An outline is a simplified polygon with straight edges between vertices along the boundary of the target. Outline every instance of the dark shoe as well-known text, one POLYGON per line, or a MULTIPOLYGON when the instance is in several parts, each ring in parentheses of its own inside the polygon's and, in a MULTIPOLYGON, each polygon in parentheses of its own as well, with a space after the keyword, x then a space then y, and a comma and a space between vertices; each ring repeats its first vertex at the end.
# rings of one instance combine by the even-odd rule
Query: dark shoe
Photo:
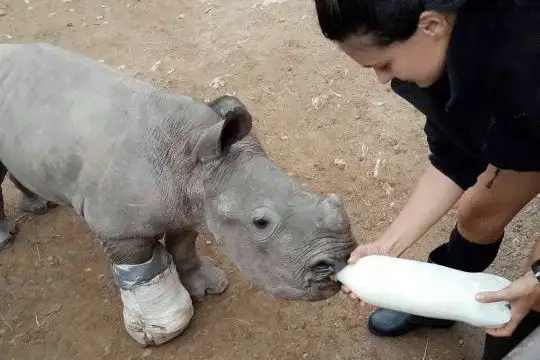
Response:
POLYGON ((455 321, 429 318, 409 314, 386 309, 379 309, 370 315, 368 322, 368 329, 377 336, 390 337, 395 337, 404 335, 411 331, 422 328, 433 328, 444 329, 449 328, 455 324, 455 321))
POLYGON ((535 311, 530 311, 523 319, 510 337, 494 337, 488 334, 486 334, 484 346, 484 352, 481 360, 501 360, 517 346, 540 325, 540 313, 535 311))

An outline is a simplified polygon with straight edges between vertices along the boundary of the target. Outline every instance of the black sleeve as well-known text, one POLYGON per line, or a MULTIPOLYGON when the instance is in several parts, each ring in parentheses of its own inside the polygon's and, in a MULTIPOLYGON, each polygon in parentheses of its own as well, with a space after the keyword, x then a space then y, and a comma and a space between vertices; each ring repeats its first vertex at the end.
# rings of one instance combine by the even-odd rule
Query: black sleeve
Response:
POLYGON ((424 130, 427 136, 427 140, 430 152, 429 159, 432 165, 458 185, 461 189, 466 190, 475 184, 479 175, 486 169, 488 163, 483 163, 467 155, 464 150, 457 146, 453 140, 431 119, 427 118, 424 130))
POLYGON ((440 103, 449 96, 448 92, 450 87, 448 76, 443 76, 439 81, 428 89, 423 89, 412 83, 402 81, 398 79, 393 79, 391 84, 394 92, 407 101, 426 116, 426 123, 424 129, 426 134, 430 152, 429 160, 431 161, 432 165, 453 181, 461 188, 465 190, 475 184, 478 176, 484 171, 487 165, 468 155, 454 140, 434 119, 440 115, 440 103))

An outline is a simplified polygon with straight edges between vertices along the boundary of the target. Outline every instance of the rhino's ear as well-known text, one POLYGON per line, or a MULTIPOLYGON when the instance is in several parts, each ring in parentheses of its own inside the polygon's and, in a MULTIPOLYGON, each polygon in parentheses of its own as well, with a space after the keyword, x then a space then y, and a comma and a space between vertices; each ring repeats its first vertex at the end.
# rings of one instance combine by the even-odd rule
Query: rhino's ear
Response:
POLYGON ((251 132, 252 124, 252 117, 243 104, 230 99, 232 97, 220 98, 209 105, 224 119, 211 127, 202 135, 195 148, 195 154, 198 160, 203 161, 210 158, 225 156, 228 152, 233 144, 242 139, 251 132))
POLYGON ((229 113, 235 109, 242 109, 246 112, 248 112, 246 107, 237 97, 227 95, 217 98, 208 104, 211 108, 223 118, 226 119, 229 113))

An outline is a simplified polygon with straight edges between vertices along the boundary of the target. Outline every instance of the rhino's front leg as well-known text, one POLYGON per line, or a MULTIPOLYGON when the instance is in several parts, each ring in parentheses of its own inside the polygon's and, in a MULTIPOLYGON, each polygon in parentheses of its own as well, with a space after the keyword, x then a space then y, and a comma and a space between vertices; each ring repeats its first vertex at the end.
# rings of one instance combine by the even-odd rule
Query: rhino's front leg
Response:
POLYGON ((57 204, 46 200, 37 195, 28 189, 21 183, 11 174, 9 174, 9 178, 11 181, 22 194, 22 197, 19 204, 19 207, 22 211, 36 215, 41 215, 46 213, 49 208, 57 207, 57 204))
POLYGON ((123 315, 125 328, 130 336, 143 346, 158 345, 165 343, 182 333, 189 323, 194 313, 192 301, 188 292, 181 283, 171 256, 156 239, 125 239, 121 240, 111 240, 103 242, 112 265, 113 276, 120 289, 122 302, 124 306, 123 315))
POLYGON ((199 257, 196 251, 195 242, 197 236, 196 232, 188 230, 176 233, 167 233, 165 237, 166 248, 172 255, 182 283, 194 299, 201 300, 208 294, 218 294, 222 293, 226 290, 228 283, 225 273, 221 269, 217 267, 212 259, 208 257, 199 257))
POLYGON ((7 173, 7 170, 4 165, 0 162, 0 250, 7 248, 11 244, 12 240, 12 235, 17 231, 15 224, 8 220, 5 214, 4 205, 4 200, 1 185, 7 173))
POLYGON ((158 244, 157 240, 152 238, 146 239, 123 239, 119 240, 115 239, 109 240, 103 240, 102 243, 105 249, 107 256, 113 265, 116 264, 121 264, 132 265, 141 264, 151 259, 154 253, 154 249, 158 244))

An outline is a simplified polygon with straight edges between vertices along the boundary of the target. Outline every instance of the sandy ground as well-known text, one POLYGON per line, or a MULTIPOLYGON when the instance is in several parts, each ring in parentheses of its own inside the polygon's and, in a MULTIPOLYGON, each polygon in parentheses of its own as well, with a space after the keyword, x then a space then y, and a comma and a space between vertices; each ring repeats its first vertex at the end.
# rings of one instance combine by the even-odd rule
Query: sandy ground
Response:
MULTIPOLYGON (((177 92, 207 100, 225 93, 236 94, 248 105, 255 118, 255 129, 273 160, 302 183, 317 193, 337 192, 344 200, 359 241, 373 241, 395 217, 427 163, 422 115, 376 82, 373 74, 350 62, 319 34, 310 0, 192 0, 99 0, 5 0, 0 3, 0 38, 6 42, 48 41, 85 54, 177 92)), ((470 360, 479 358, 484 341, 480 330, 462 324, 445 331, 419 331, 398 339, 380 339, 368 333, 365 324, 370 311, 340 295, 319 303, 290 302, 278 300, 251 285, 216 248, 200 239, 200 252, 214 256, 229 275, 231 286, 223 295, 208 298, 197 306, 197 313, 186 332, 165 346, 143 350, 125 333, 122 322, 122 305, 107 268, 103 252, 81 220, 68 208, 57 208, 43 216, 24 216, 16 208, 17 194, 9 182, 4 183, 8 216, 17 220, 20 230, 14 246, 0 254, 0 358, 8 360, 91 359, 203 359, 214 360, 365 359, 470 360)), ((517 275, 539 227, 531 218, 538 218, 538 204, 534 203, 513 223, 499 257, 489 270, 512 278, 517 275)), ((405 256, 422 260, 431 248, 444 241, 454 221, 452 212, 405 256)))

